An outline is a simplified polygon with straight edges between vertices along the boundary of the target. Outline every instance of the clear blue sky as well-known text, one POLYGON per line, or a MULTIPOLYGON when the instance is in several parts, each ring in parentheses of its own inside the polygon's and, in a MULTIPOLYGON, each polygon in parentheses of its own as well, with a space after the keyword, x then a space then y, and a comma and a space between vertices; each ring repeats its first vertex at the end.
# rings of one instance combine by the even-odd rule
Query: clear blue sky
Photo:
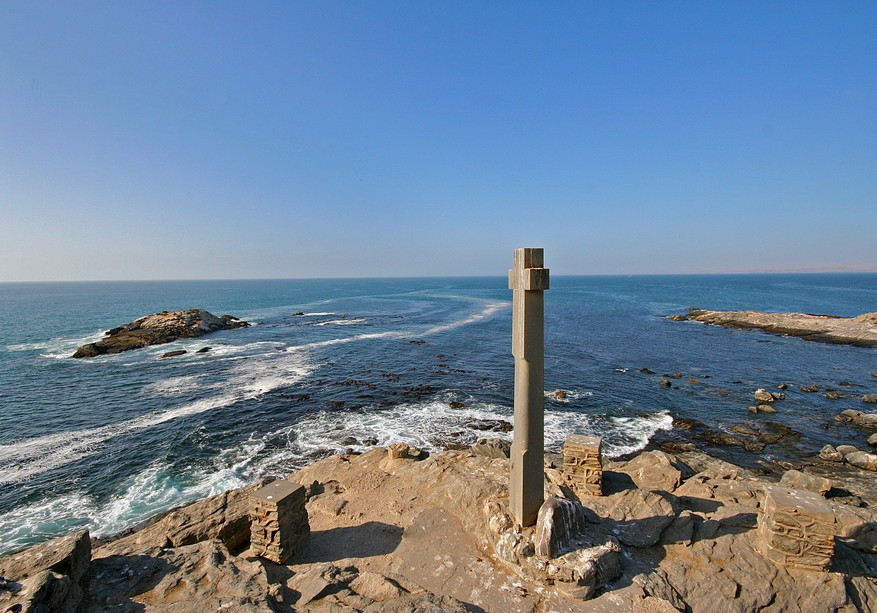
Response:
POLYGON ((543 246, 553 275, 877 269, 877 2, 759 2, 250 2, 5 2, 0 3, 0 281, 52 280, 460 275, 503 275, 517 246, 543 246))

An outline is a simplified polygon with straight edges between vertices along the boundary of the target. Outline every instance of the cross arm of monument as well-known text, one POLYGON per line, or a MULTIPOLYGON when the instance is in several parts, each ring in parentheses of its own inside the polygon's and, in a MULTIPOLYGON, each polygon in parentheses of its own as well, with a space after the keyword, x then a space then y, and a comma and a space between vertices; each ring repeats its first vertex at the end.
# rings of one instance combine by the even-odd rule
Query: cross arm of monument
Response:
POLYGON ((544 250, 540 248, 524 248, 522 249, 515 249, 514 256, 513 268, 509 270, 509 290, 542 291, 549 289, 549 269, 544 268, 544 250))

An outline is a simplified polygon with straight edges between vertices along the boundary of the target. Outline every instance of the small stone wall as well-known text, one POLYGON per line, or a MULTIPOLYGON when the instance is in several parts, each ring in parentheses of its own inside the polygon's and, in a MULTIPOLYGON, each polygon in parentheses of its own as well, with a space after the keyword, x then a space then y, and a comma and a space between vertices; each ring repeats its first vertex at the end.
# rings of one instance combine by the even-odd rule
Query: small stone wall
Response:
POLYGON ((834 513, 822 497, 812 492, 775 486, 766 488, 765 498, 759 517, 759 529, 760 546, 765 556, 774 562, 785 567, 795 567, 817 570, 828 570, 833 553, 836 528, 834 513))
POLYGON ((570 435, 566 440, 564 446, 564 452, 563 475, 565 484, 578 495, 602 495, 602 439, 598 437, 593 437, 581 435, 570 435))
POLYGON ((251 550, 257 555, 279 564, 283 563, 294 554, 300 543, 306 539, 310 531, 306 507, 306 494, 304 486, 280 479, 267 485, 251 494, 252 515, 251 532, 251 550))

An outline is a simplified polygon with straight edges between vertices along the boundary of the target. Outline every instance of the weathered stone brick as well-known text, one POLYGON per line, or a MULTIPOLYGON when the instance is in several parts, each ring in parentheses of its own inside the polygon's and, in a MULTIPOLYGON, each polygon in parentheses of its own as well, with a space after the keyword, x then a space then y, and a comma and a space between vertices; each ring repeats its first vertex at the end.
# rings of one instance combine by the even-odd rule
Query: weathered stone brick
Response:
POLYGON ((577 494, 596 495, 602 495, 602 439, 598 437, 593 437, 581 435, 570 435, 566 440, 564 446, 564 459, 563 472, 565 484, 577 494))
POLYGON ((822 497, 813 492, 786 488, 781 486, 769 486, 766 491, 759 518, 760 547, 767 558, 785 567, 796 567, 827 571, 833 554, 836 523, 833 511, 822 497))
POLYGON ((294 554, 300 543, 307 538, 310 531, 307 512, 305 507, 306 495, 304 486, 281 479, 269 484, 251 494, 251 548, 255 554, 277 563, 283 563, 294 554))

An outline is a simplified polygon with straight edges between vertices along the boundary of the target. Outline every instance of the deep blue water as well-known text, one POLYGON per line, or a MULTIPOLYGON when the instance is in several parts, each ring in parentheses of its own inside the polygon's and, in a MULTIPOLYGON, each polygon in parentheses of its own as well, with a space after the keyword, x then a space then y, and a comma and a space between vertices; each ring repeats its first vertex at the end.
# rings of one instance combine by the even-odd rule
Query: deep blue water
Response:
MULTIPOLYGON (((167 508, 251 482, 269 474, 282 475, 335 451, 403 440, 431 450, 488 436, 508 437, 512 412, 511 297, 504 278, 396 279, 0 284, 0 539, 1 552, 86 526, 95 534, 113 533, 167 508), (101 337, 103 331, 151 312, 202 307, 216 314, 233 314, 254 323, 252 327, 96 359, 71 360, 75 347, 101 337), (162 360, 161 355, 179 347, 190 353, 162 360), (464 409, 450 409, 451 400, 465 403, 464 409)), ((799 391, 799 385, 812 384, 860 394, 877 392, 877 349, 814 343, 752 331, 731 330, 666 319, 690 307, 856 315, 877 310, 877 275, 871 274, 555 277, 546 296, 546 446, 557 447, 570 432, 603 435, 608 454, 617 456, 643 447, 648 441, 690 437, 691 431, 671 425, 674 417, 697 420, 717 432, 739 423, 760 427, 768 420, 790 427, 799 435, 754 454, 733 446, 709 450, 744 464, 779 458, 803 459, 829 442, 862 445, 862 433, 833 419, 843 408, 866 408, 855 397, 833 400, 799 391), (775 415, 752 415, 746 411, 756 387, 773 388, 782 381, 790 386, 775 415), (674 390, 657 386, 664 373, 682 372, 674 390)))

